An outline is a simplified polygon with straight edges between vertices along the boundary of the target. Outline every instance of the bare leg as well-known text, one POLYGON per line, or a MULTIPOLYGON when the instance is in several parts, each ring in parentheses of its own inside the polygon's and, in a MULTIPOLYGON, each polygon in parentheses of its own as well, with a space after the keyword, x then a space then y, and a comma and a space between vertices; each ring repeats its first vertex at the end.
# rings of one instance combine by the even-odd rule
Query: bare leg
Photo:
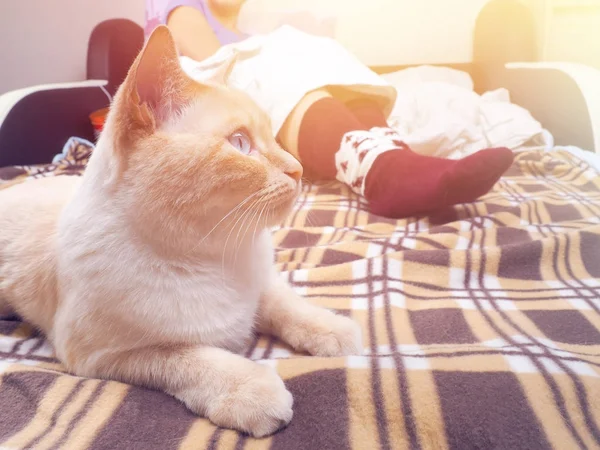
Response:
POLYGON ((339 356, 362 353, 361 331, 359 326, 349 318, 337 315, 326 309, 313 305, 295 293, 291 287, 282 279, 274 273, 270 288, 264 293, 259 304, 258 319, 258 330, 279 337, 298 351, 305 351, 313 355, 324 356, 339 356))
POLYGON ((217 425, 247 432, 256 437, 262 437, 274 432, 291 421, 293 399, 281 379, 273 369, 221 349, 209 347, 174 347, 170 348, 147 348, 102 358, 90 372, 85 375, 119 380, 125 382, 161 390, 180 400, 192 411, 207 418, 217 425))

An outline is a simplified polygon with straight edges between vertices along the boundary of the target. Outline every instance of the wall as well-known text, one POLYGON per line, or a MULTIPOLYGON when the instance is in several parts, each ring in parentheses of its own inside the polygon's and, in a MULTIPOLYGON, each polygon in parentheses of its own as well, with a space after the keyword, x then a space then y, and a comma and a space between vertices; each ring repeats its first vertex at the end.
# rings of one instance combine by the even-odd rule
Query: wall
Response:
MULTIPOLYGON (((367 64, 389 64, 468 61, 471 56, 471 38, 474 21, 480 7, 487 0, 249 0, 248 4, 259 4, 274 14, 283 9, 306 8, 337 15, 337 38, 354 52, 367 64)), ((40 83, 81 80, 85 78, 85 63, 87 40, 94 26, 102 20, 122 16, 142 24, 144 17, 144 0, 0 0, 0 59, 3 67, 0 71, 0 92, 40 83)))
POLYGON ((481 8, 488 0, 278 0, 248 0, 246 7, 246 14, 256 11, 274 15, 283 10, 308 8, 323 16, 333 15, 336 19, 336 38, 368 65, 391 65, 442 62, 468 62, 472 56, 472 37, 476 18, 481 8))
POLYGON ((551 8, 548 18, 547 29, 544 50, 544 59, 551 61, 567 61, 583 63, 596 67, 600 70, 600 1, 593 1, 585 0, 581 2, 573 0, 569 2, 554 0, 555 4, 551 8))
MULTIPOLYGON (((273 16, 283 10, 308 8, 321 14, 335 16, 337 21, 336 38, 366 63, 372 65, 385 65, 439 62, 465 62, 471 59, 472 37, 476 16, 488 0, 247 0, 247 10, 261 11, 251 19, 269 14, 273 16)), ((537 21, 537 27, 540 50, 540 59, 550 61, 564 61, 579 62, 600 68, 600 0, 521 0, 532 8, 537 21)))
POLYGON ((88 38, 94 26, 102 20, 117 17, 126 17, 142 24, 144 17, 144 0, 0 0, 0 60, 2 64, 0 71, 0 94, 10 90, 35 84, 52 82, 75 81, 85 79, 85 68, 88 38))
POLYGON ((522 0, 531 7, 537 20, 538 36, 540 51, 540 59, 547 61, 565 61, 586 64, 600 69, 600 0, 522 0))
MULTIPOLYGON (((246 15, 259 10, 263 20, 267 22, 284 10, 311 9, 321 16, 336 16, 336 38, 368 65, 412 64, 438 62, 465 62, 471 59, 472 35, 475 20, 485 0, 247 0, 246 15)), ((144 19, 144 0, 0 0, 0 94, 8 90, 40 83, 83 80, 85 76, 85 62, 88 38, 94 26, 102 20, 117 17, 129 18, 141 24, 144 19)), ((540 43, 547 43, 543 47, 543 58, 550 60, 565 60, 583 62, 600 67, 600 0, 523 0, 533 7, 538 21, 540 43)))

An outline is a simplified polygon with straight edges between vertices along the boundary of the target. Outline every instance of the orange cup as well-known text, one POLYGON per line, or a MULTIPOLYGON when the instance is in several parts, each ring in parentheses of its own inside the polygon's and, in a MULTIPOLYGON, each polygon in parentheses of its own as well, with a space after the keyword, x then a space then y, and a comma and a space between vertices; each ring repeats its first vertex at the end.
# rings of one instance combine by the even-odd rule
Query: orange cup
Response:
POLYGON ((92 112, 89 116, 90 121, 94 129, 95 134, 97 139, 104 126, 107 114, 108 114, 109 108, 107 107, 92 112))

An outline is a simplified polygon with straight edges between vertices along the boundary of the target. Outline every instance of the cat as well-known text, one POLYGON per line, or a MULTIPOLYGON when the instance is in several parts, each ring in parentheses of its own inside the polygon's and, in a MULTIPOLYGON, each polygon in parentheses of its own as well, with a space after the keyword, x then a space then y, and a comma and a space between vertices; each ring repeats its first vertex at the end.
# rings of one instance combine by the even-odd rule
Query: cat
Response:
POLYGON ((198 84, 182 72, 172 35, 163 25, 154 31, 116 94, 103 131, 82 177, 59 176, 26 182, 0 191, 0 309, 13 311, 45 333, 65 367, 75 375, 115 380, 164 391, 184 403, 190 410, 220 426, 262 437, 277 431, 292 420, 293 398, 274 369, 239 355, 254 332, 273 334, 298 351, 323 356, 359 355, 362 350, 360 327, 354 321, 301 299, 276 271, 269 229, 285 220, 301 189, 302 165, 275 143, 268 118, 246 94, 225 86, 232 63, 226 64, 210 79, 198 84))

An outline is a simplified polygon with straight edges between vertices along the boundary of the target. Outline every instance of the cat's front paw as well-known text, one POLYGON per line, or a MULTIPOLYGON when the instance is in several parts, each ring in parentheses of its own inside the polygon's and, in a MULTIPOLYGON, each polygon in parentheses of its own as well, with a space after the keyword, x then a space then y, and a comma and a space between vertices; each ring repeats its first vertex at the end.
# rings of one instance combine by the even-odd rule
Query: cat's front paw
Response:
POLYGON ((216 425, 245 432, 257 438, 264 437, 274 433, 288 424, 293 416, 293 397, 287 389, 278 374, 270 367, 252 363, 256 367, 253 367, 251 373, 237 374, 229 385, 229 391, 223 397, 221 401, 209 406, 207 416, 216 425))
POLYGON ((337 356, 358 355, 362 354, 363 349, 362 344, 362 334, 360 326, 354 321, 346 317, 334 314, 329 311, 323 310, 321 312, 310 319, 294 325, 292 329, 288 329, 286 333, 286 341, 295 348, 309 353, 316 356, 326 356, 330 357, 337 356))

